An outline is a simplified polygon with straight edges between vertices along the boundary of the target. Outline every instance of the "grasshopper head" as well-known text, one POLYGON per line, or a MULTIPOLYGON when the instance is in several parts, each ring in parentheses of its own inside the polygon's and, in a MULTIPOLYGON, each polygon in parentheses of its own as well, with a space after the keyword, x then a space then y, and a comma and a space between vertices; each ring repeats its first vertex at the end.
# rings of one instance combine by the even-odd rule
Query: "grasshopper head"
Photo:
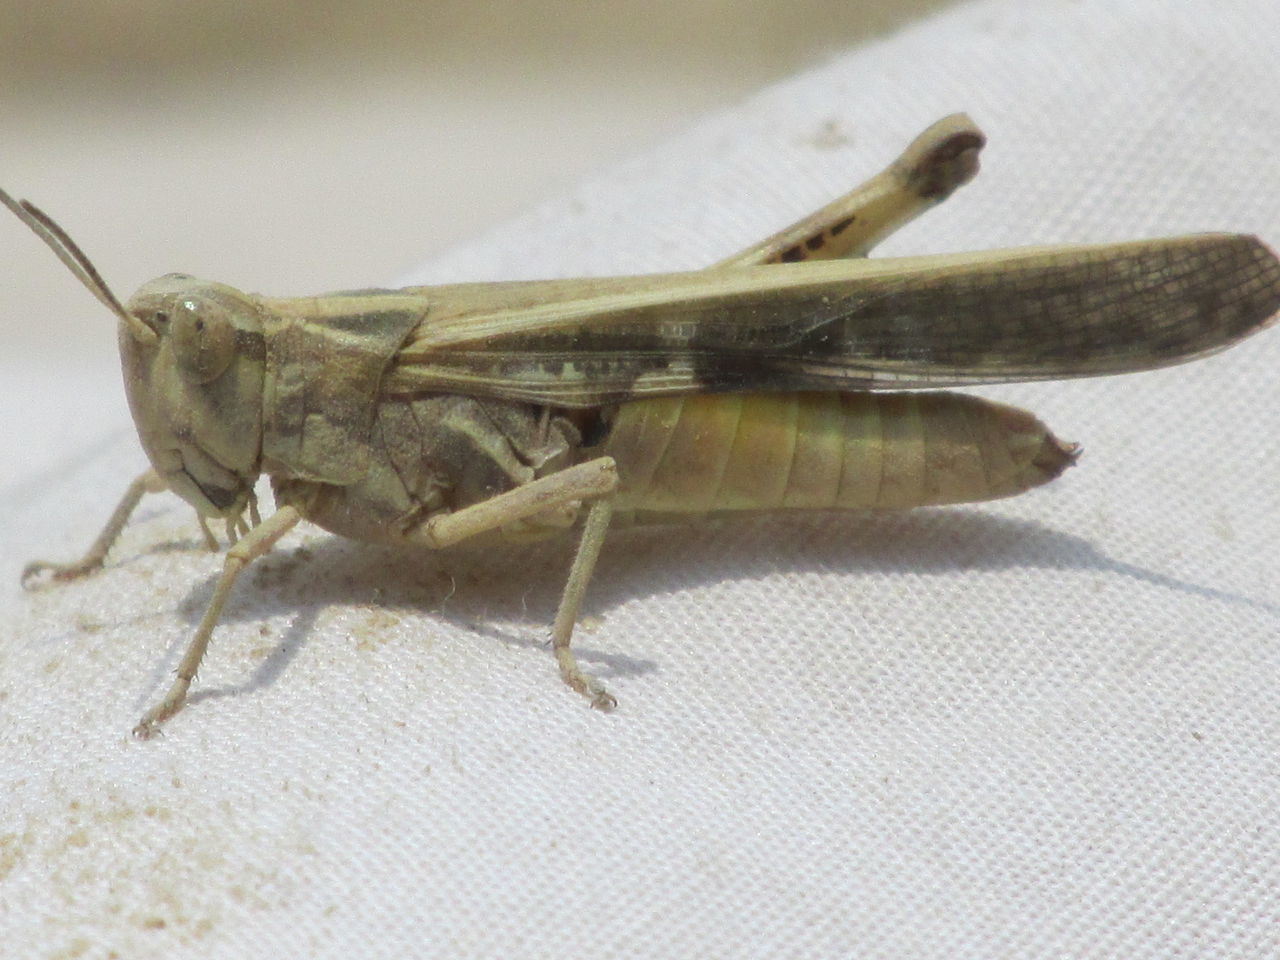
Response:
POLYGON ((41 238, 92 294, 119 318, 119 339, 127 396, 142 444, 155 469, 170 487, 205 516, 237 519, 250 501, 260 465, 265 349, 257 300, 224 285, 196 280, 186 275, 170 274, 145 284, 123 307, 85 254, 56 222, 28 200, 17 201, 0 189, 0 201, 41 238))
POLYGON ((167 485, 205 516, 231 518, 244 510, 259 472, 262 430, 262 401, 265 351, 259 308, 255 299, 228 286, 171 273, 144 284, 124 306, 119 326, 119 345, 128 400, 144 451, 167 485))

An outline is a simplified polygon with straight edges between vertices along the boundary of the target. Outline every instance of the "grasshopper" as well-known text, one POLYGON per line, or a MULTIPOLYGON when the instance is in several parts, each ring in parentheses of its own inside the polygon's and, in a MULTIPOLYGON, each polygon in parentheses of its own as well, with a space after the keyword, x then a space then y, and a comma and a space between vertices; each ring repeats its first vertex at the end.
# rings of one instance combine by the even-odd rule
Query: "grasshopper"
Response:
POLYGON ((176 273, 153 279, 122 305, 69 236, 36 206, 0 196, 117 319, 125 390, 150 469, 133 481, 99 537, 78 562, 29 564, 23 584, 76 578, 98 569, 143 494, 171 490, 195 508, 208 545, 218 548, 207 520, 221 519, 230 543, 213 596, 165 696, 143 716, 133 733, 145 739, 182 707, 229 594, 243 569, 304 518, 341 537, 438 549, 484 534, 526 539, 577 528, 578 545, 551 630, 562 679, 601 710, 617 705, 606 687, 579 667, 569 643, 610 522, 686 521, 702 517, 779 510, 880 510, 987 500, 1016 494, 1057 477, 1078 455, 1028 412, 938 387, 1102 375, 1150 369, 1207 355, 1264 328, 1280 309, 1280 260, 1255 237, 1207 234, 1104 245, 1043 247, 913 258, 867 259, 873 245, 974 177, 985 136, 965 115, 952 115, 927 128, 889 167, 842 198, 753 247, 702 271, 651 276, 450 285, 344 292, 309 298, 271 298, 176 273), (254 488, 262 473, 270 479, 276 511, 260 518, 254 488))

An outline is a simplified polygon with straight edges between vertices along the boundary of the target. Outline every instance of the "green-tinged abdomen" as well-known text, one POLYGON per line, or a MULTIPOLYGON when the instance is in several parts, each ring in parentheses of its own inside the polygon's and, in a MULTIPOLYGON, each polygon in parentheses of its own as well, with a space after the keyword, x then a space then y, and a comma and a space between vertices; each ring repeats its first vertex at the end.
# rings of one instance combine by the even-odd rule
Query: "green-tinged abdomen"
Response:
POLYGON ((1012 495, 1053 479, 1074 460, 1074 448, 1057 440, 1036 418, 1022 410, 971 396, 942 392, 906 393, 805 393, 696 395, 631 402, 619 407, 606 441, 589 454, 607 454, 617 461, 622 486, 616 509, 641 521, 726 512, 795 509, 878 510, 985 500, 1012 495))

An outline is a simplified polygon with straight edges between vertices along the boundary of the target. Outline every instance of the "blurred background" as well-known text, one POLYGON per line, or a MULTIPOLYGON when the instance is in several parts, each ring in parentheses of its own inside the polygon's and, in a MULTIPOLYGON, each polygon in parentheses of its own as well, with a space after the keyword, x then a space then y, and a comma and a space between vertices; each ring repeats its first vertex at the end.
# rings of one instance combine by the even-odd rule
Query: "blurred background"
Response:
MULTIPOLYGON (((292 294, 387 283, 415 264, 572 185, 595 169, 641 150, 722 104, 948 4, 946 0, 498 0, 370 0, 264 0, 254 3, 160 0, 7 0, 0 13, 1 186, 44 207, 80 243, 121 298, 155 274, 180 270, 264 292, 292 294)), ((80 363, 86 376, 103 360, 114 377, 114 324, 43 247, 15 221, 0 229, 0 349, 29 376, 32 362, 80 363)))

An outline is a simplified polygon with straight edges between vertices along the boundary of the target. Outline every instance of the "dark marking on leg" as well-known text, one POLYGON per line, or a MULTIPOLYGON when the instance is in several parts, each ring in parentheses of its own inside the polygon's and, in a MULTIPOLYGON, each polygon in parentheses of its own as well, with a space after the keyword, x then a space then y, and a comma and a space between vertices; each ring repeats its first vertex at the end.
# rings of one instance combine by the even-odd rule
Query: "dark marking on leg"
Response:
POLYGON ((804 259, 804 254, 802 249, 799 245, 795 245, 784 250, 779 256, 780 261, 785 262, 796 262, 804 259))
POLYGON ((805 242, 806 248, 812 251, 820 249, 826 243, 826 238, 822 233, 809 237, 805 242))
POLYGON ((971 179, 977 169, 978 153, 985 144, 985 138, 979 131, 965 130, 950 136, 934 147, 911 173, 907 183, 921 198, 941 200, 946 198, 959 186, 971 179))

